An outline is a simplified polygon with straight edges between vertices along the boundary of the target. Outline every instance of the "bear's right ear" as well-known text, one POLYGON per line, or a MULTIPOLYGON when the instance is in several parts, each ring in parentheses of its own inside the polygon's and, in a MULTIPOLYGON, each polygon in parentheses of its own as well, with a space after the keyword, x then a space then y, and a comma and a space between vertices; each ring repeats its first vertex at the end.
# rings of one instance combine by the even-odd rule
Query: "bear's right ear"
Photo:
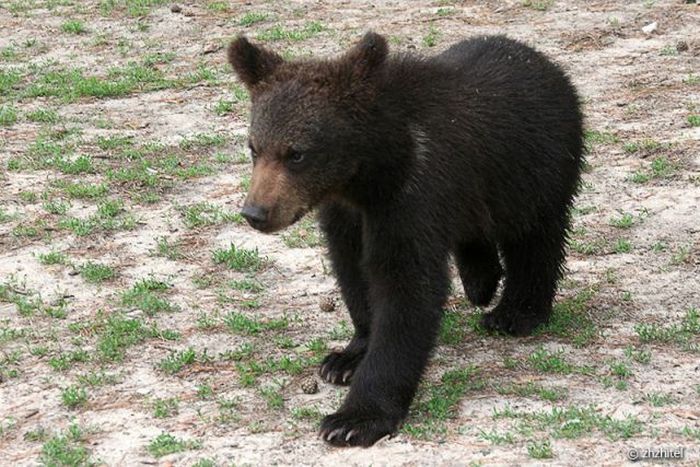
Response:
POLYGON ((251 90, 261 81, 273 73, 278 66, 283 63, 283 59, 279 55, 260 46, 252 44, 245 36, 240 36, 231 42, 228 48, 228 60, 240 80, 251 90))
POLYGON ((367 78, 375 72, 386 61, 388 53, 388 45, 386 39, 378 33, 372 32, 367 32, 356 45, 347 52, 344 58, 350 65, 356 78, 363 79, 367 78))

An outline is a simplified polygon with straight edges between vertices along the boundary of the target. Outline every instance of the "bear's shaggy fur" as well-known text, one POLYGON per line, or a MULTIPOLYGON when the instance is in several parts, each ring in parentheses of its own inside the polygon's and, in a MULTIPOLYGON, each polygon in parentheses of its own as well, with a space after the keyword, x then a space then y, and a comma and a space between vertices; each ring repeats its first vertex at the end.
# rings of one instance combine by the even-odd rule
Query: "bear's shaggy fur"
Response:
POLYGON ((479 37, 460 42, 438 55, 430 57, 389 53, 385 38, 371 32, 338 59, 285 61, 278 55, 241 37, 230 43, 229 62, 251 93, 252 109, 249 139, 254 165, 251 187, 241 214, 256 228, 269 233, 288 226, 317 206, 335 272, 356 333, 344 350, 327 355, 319 372, 330 383, 351 385, 341 409, 321 421, 322 438, 334 445, 369 445, 394 432, 405 417, 435 342, 450 283, 448 261, 453 254, 468 298, 476 305, 489 305, 504 274, 506 283, 499 303, 482 318, 486 329, 523 337, 548 320, 564 259, 570 207, 578 185, 583 161, 582 117, 576 92, 563 70, 532 48, 503 36, 479 37))

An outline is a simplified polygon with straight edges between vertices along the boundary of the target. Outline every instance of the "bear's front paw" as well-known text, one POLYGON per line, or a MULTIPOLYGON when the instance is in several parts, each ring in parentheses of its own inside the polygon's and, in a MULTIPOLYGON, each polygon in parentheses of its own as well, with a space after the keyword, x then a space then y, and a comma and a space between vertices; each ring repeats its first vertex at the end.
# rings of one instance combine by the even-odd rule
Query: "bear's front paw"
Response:
POLYGON ((492 311, 483 315, 481 320, 481 324, 487 331, 522 337, 530 335, 539 325, 547 321, 547 314, 535 315, 525 315, 519 314, 515 311, 510 311, 499 306, 492 311))
POLYGON ((340 352, 333 352, 326 356, 321 365, 319 372, 321 377, 327 382, 338 385, 346 385, 350 384, 352 376, 365 354, 364 348, 361 349, 347 350, 340 352))
POLYGON ((320 435, 325 441, 334 446, 358 446, 369 447, 385 436, 394 434, 398 428, 399 418, 383 417, 377 414, 370 415, 366 413, 349 410, 345 411, 341 410, 324 418, 321 424, 320 435))

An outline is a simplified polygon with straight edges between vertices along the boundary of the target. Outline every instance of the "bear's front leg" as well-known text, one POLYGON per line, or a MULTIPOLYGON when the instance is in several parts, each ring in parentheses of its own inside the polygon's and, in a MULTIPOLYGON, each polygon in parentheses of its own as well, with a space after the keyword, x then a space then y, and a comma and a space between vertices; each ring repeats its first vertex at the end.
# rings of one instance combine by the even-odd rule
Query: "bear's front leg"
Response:
POLYGON ((345 303, 349 311, 355 330, 352 340, 343 350, 330 352, 322 362, 319 370, 320 376, 329 383, 343 385, 349 384, 357 367, 365 356, 369 340, 371 320, 371 312, 368 300, 368 287, 366 278, 360 264, 363 252, 362 241, 362 217, 358 211, 335 202, 328 202, 319 209, 320 225, 327 239, 330 259, 345 303))
POLYGON ((434 344, 439 327, 442 307, 448 294, 449 286, 446 252, 436 253, 418 245, 414 239, 385 236, 380 245, 374 244, 368 248, 367 266, 370 288, 370 301, 373 316, 367 353, 357 368, 352 380, 349 393, 340 410, 324 418, 321 425, 321 435, 324 440, 336 446, 370 446, 383 437, 394 433, 407 413, 434 344))

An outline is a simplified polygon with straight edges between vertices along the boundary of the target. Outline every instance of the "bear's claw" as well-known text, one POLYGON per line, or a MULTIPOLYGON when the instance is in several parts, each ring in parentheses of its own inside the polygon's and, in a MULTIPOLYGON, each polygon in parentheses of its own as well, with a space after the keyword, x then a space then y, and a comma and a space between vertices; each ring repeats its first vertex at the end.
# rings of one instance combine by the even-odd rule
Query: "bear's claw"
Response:
POLYGON ((367 447, 372 445, 382 438, 393 435, 396 431, 398 426, 399 420, 391 418, 382 418, 375 415, 369 415, 362 413, 356 413, 352 411, 339 411, 324 418, 321 424, 320 436, 326 442, 335 446, 360 446, 367 447))
POLYGON ((351 351, 345 350, 341 352, 333 352, 326 356, 320 367, 319 373, 323 380, 332 384, 341 385, 346 385, 350 384, 353 375, 357 366, 362 360, 365 354, 364 350, 351 351))

